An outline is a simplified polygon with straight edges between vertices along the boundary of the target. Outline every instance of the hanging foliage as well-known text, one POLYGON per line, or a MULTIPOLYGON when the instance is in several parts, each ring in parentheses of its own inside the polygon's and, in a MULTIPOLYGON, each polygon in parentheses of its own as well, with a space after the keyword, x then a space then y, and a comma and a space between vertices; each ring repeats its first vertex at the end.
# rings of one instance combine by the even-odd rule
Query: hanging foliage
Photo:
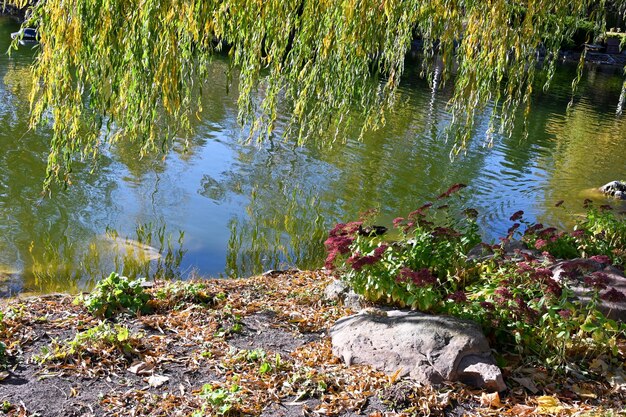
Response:
POLYGON ((167 139, 179 129, 189 129, 191 120, 202 107, 193 99, 202 88, 212 88, 208 67, 216 50, 228 54, 232 76, 239 77, 239 122, 251 128, 251 136, 260 139, 272 134, 279 108, 291 116, 285 134, 300 141, 322 137, 334 140, 329 127, 339 133, 358 118, 363 131, 384 123, 384 113, 391 105, 402 74, 405 56, 414 38, 423 41, 423 74, 431 79, 437 65, 443 82, 455 82, 451 107, 457 152, 463 149, 472 131, 474 116, 491 105, 495 110, 489 130, 509 131, 518 108, 529 112, 530 98, 539 71, 546 71, 548 83, 562 42, 571 36, 581 20, 595 21, 597 34, 603 30, 605 1, 566 0, 306 0, 41 0, 34 8, 26 25, 39 27, 41 45, 34 67, 35 82, 31 97, 33 123, 53 123, 47 179, 68 180, 73 157, 95 158, 105 141, 116 141, 120 136, 141 142, 143 153, 156 147, 167 148, 167 139))

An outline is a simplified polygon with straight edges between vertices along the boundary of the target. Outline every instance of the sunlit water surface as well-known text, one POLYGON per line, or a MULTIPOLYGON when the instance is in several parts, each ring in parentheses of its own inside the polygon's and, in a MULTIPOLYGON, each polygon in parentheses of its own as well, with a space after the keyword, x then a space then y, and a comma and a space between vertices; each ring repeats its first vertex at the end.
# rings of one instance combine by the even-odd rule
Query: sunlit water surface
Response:
MULTIPOLYGON (((468 185, 463 203, 479 210, 485 239, 494 240, 511 226, 510 214, 523 209, 528 220, 565 227, 572 224, 590 190, 614 179, 626 179, 626 120, 615 113, 623 81, 618 71, 589 67, 572 108, 566 112, 574 69, 560 68, 549 92, 536 96, 528 123, 529 139, 523 140, 521 128, 511 138, 495 136, 492 148, 484 147, 486 122, 478 128, 467 154, 451 162, 449 155, 452 145, 444 141, 443 131, 450 120, 445 107, 451 92, 444 90, 433 93, 410 65, 393 112, 387 116, 387 126, 366 136, 361 143, 352 138, 330 150, 310 146, 296 147, 277 138, 260 146, 242 144, 242 132, 236 121, 236 93, 226 91, 225 62, 216 58, 203 100, 205 109, 194 129, 187 152, 177 145, 169 154, 138 160, 135 146, 118 144, 107 151, 92 174, 90 165, 77 164, 73 185, 66 191, 56 187, 51 197, 41 198, 50 129, 29 130, 29 66, 34 52, 23 48, 12 55, 0 54, 0 295, 20 291, 75 291, 87 288, 114 268, 134 275, 161 274, 243 276, 290 266, 309 268, 322 266, 324 232, 336 222, 354 220, 362 210, 379 208, 378 223, 389 224, 394 217, 406 214, 459 181, 468 185), (562 208, 553 206, 558 200, 566 200, 562 208)), ((18 29, 16 22, 0 17, 0 52, 8 49, 10 32, 18 29)))

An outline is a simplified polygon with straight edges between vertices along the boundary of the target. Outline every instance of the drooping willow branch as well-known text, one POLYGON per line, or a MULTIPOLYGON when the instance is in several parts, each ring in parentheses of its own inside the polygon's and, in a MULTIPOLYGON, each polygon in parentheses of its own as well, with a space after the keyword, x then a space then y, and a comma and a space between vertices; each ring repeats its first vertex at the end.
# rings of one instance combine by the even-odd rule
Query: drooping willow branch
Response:
POLYGON ((598 34, 603 31, 605 1, 580 0, 352 0, 41 0, 33 9, 28 25, 38 25, 41 43, 34 69, 36 80, 31 96, 33 125, 52 118, 53 133, 47 179, 67 179, 74 156, 95 157, 105 140, 114 141, 120 136, 141 142, 143 151, 166 146, 164 124, 172 129, 188 128, 198 106, 193 99, 196 88, 211 88, 210 61, 217 49, 227 51, 232 69, 239 79, 239 120, 260 138, 271 134, 276 122, 279 106, 291 116, 285 133, 302 141, 312 138, 328 138, 327 128, 348 125, 357 119, 365 131, 382 123, 403 73, 405 56, 414 38, 422 39, 424 72, 429 77, 439 61, 443 81, 454 82, 454 93, 451 104, 458 149, 465 147, 473 127, 474 116, 489 106, 495 108, 491 129, 510 131, 516 113, 522 107, 527 114, 540 59, 549 81, 561 43, 572 35, 581 19, 596 21, 598 34), (114 126, 116 134, 102 135, 103 123, 114 126))

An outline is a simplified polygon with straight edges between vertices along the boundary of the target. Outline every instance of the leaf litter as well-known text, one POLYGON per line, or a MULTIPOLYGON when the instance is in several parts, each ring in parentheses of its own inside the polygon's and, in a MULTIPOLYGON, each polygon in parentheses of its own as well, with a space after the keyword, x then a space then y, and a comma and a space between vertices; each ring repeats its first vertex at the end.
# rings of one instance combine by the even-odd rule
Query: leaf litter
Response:
POLYGON ((596 361, 590 367, 598 372, 582 380, 566 375, 558 375, 518 358, 519 365, 504 368, 509 391, 501 394, 472 390, 462 384, 448 383, 436 388, 421 385, 406 379, 384 374, 366 366, 346 366, 333 356, 327 329, 338 319, 352 312, 341 304, 323 300, 323 290, 332 278, 319 271, 290 271, 245 279, 184 282, 159 282, 147 290, 153 297, 150 302, 152 315, 120 316, 104 322, 94 317, 70 295, 51 295, 4 300, 0 308, 4 317, 0 326, 0 341, 6 345, 8 363, 1 372, 0 391, 0 415, 129 416, 345 416, 364 415, 372 417, 439 416, 568 416, 619 415, 625 408, 624 370, 596 361))

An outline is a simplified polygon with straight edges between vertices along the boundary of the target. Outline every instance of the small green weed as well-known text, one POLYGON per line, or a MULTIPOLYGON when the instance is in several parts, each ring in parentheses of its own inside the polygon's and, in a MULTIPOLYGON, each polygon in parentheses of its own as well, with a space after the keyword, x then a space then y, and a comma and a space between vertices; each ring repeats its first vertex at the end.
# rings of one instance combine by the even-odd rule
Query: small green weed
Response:
POLYGON ((266 351, 262 349, 258 349, 248 350, 244 349, 242 350, 232 350, 227 358, 222 362, 222 366, 236 373, 245 372, 258 373, 259 376, 262 376, 275 373, 282 370, 290 369, 291 364, 283 361, 280 354, 276 353, 274 357, 269 357, 266 351))
POLYGON ((241 321, 242 317, 238 314, 233 314, 232 307, 229 303, 223 306, 219 312, 220 320, 223 324, 223 326, 219 328, 215 334, 215 337, 221 338, 225 338, 234 333, 239 333, 243 331, 244 327, 241 321))
POLYGON ((235 322, 232 327, 231 330, 231 331, 235 333, 240 333, 242 330, 243 332, 243 325, 239 322, 235 322))
POLYGON ((149 294, 145 292, 141 285, 143 280, 131 280, 114 272, 105 279, 99 282, 96 287, 91 293, 82 299, 83 304, 93 316, 110 318, 119 313, 130 312, 134 314, 147 313, 151 311, 148 301, 152 298, 149 294))
POLYGON ((272 365, 268 362, 262 362, 259 368, 259 373, 262 374, 266 374, 272 371, 272 365))
POLYGON ((8 356, 6 346, 3 342, 0 341, 0 369, 4 369, 8 360, 8 356))
POLYGON ((233 384, 227 389, 220 387, 215 387, 209 384, 205 384, 202 388, 199 397, 207 401, 207 404, 203 405, 201 410, 199 410, 193 413, 193 417, 200 417, 216 415, 228 415, 240 401, 238 394, 241 389, 237 384, 233 384))
POLYGON ((165 301, 170 305, 174 306, 174 308, 180 307, 187 303, 206 305, 213 305, 216 300, 216 296, 209 292, 206 284, 199 282, 191 282, 175 281, 166 284, 163 288, 159 288, 155 296, 157 299, 165 301))
POLYGON ((7 402, 6 400, 1 403, 0 404, 0 412, 4 413, 8 413, 13 409, 13 405, 8 401, 7 402))
POLYGON ((43 349, 41 355, 36 358, 40 363, 49 362, 62 362, 73 359, 77 360, 85 356, 99 356, 108 355, 111 353, 121 353, 124 357, 129 358, 139 355, 138 348, 142 346, 141 339, 141 335, 134 335, 128 327, 119 325, 112 325, 106 322, 101 322, 96 326, 82 332, 77 333, 73 339, 62 343, 55 342, 49 347, 43 349))
POLYGON ((269 373, 273 370, 272 364, 267 361, 267 353, 262 349, 256 349, 252 350, 246 351, 241 351, 241 356, 245 355, 247 362, 252 363, 259 363, 258 373, 262 375, 269 373))
POLYGON ((265 350, 261 349, 255 349, 251 350, 243 350, 240 352, 241 356, 245 356, 246 360, 249 362, 255 362, 260 360, 264 360, 266 356, 266 354, 265 350))
POLYGON ((284 389, 288 392, 294 393, 295 397, 294 401, 300 401, 309 398, 319 398, 329 390, 329 383, 332 388, 332 382, 326 380, 326 377, 323 373, 317 372, 313 369, 305 366, 298 369, 294 372, 290 373, 289 377, 283 384, 284 389))

